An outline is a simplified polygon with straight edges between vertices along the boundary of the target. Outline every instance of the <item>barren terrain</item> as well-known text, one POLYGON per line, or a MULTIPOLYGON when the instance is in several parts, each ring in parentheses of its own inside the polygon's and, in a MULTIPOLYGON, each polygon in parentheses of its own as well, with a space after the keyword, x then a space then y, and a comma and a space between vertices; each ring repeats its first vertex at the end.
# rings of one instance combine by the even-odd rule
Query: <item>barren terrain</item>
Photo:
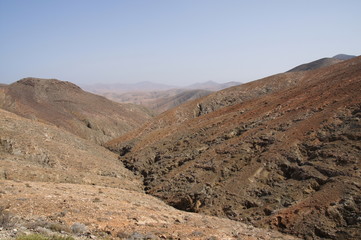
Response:
POLYGON ((0 194, 1 204, 7 207, 10 212, 17 217, 18 222, 27 227, 26 231, 33 230, 44 232, 44 227, 49 225, 52 230, 61 229, 66 232, 74 225, 84 226, 81 235, 94 239, 107 239, 111 238, 124 239, 234 239, 255 240, 259 239, 268 240, 274 239, 287 240, 294 238, 275 232, 255 228, 249 225, 229 220, 176 210, 157 199, 143 193, 121 189, 92 185, 38 182, 17 182, 5 180, 7 181, 0 181, 0 185, 2 190, 0 194))
POLYGON ((268 231, 230 220, 179 211, 167 205, 154 197, 144 194, 141 180, 124 167, 115 154, 97 145, 54 126, 33 120, 27 119, 0 109, 0 239, 14 239, 18 236, 35 232, 49 236, 62 234, 73 236, 78 239, 236 239, 240 238, 252 240, 261 239, 293 239, 288 236, 272 231, 268 231))
POLYGON ((119 104, 86 92, 70 82, 28 78, 9 85, 0 86, 0 205, 0 239, 14 239, 22 234, 36 232, 49 236, 55 235, 72 236, 78 239, 253 239, 349 239, 361 239, 361 96, 361 56, 353 59, 310 70, 283 73, 213 93, 169 110, 151 119, 150 113, 138 106, 119 104))
POLYGON ((294 72, 276 75, 261 80, 224 90, 165 112, 142 127, 119 138, 107 143, 108 148, 118 153, 127 168, 142 176, 147 192, 182 210, 205 213, 210 215, 225 217, 263 227, 271 228, 307 239, 359 239, 361 235, 361 197, 361 147, 360 143, 361 131, 360 119, 361 103, 360 93, 361 85, 361 57, 311 71, 294 72))

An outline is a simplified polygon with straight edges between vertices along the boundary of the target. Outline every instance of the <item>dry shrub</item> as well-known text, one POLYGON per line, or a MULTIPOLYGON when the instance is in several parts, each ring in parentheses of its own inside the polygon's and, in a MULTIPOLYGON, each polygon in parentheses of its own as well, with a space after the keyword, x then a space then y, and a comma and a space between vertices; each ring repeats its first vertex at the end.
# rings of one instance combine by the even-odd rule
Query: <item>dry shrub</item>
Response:
POLYGON ((4 206, 0 206, 0 227, 5 228, 10 228, 14 224, 12 215, 10 213, 4 206))

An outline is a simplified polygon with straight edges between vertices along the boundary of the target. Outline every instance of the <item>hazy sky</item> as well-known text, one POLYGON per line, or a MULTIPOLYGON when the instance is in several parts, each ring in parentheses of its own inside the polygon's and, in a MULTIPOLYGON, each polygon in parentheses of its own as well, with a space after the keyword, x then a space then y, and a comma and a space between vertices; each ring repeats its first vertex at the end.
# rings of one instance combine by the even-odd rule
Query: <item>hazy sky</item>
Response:
POLYGON ((212 0, 0 0, 0 83, 10 83, 29 76, 65 80, 79 84, 109 82, 109 83, 151 81, 176 85, 182 85, 211 80, 219 82, 236 81, 245 82, 288 70, 297 65, 324 57, 330 57, 339 53, 360 55, 361 39, 361 0, 355 0, 212 0))

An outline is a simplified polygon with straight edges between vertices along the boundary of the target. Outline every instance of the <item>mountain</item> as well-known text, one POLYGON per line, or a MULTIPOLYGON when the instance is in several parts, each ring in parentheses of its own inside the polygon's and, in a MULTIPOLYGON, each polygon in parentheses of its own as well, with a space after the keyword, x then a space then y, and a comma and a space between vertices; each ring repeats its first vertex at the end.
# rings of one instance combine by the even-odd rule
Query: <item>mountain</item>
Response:
POLYGON ((218 83, 213 81, 209 81, 200 83, 193 84, 188 86, 182 87, 172 85, 162 84, 146 81, 141 82, 130 84, 124 84, 120 83, 110 84, 101 84, 101 83, 90 85, 81 85, 86 90, 97 94, 112 93, 116 93, 118 94, 134 92, 155 92, 172 90, 179 89, 205 90, 210 91, 216 91, 241 84, 240 82, 236 82, 218 83))
POLYGON ((361 235, 361 223, 358 219, 361 213, 361 174, 360 170, 361 146, 361 100, 359 92, 361 88, 361 56, 313 70, 283 73, 221 91, 182 105, 160 115, 141 127, 105 144, 109 149, 119 154, 126 167, 142 177, 146 192, 161 199, 179 209, 232 219, 249 223, 259 227, 271 228, 306 239, 359 239, 361 235))
POLYGON ((100 144, 139 126, 151 118, 150 113, 142 107, 130 104, 120 104, 109 100, 103 97, 83 91, 81 88, 69 82, 61 81, 54 79, 25 78, 14 83, 0 88, 0 108, 10 111, 24 117, 52 124, 84 138, 100 144))
POLYGON ((346 60, 352 59, 353 58, 357 56, 343 54, 339 54, 331 58, 322 58, 318 60, 310 62, 310 63, 303 64, 291 69, 287 72, 307 71, 329 66, 340 62, 346 60))
POLYGON ((270 237, 287 240, 293 238, 273 231, 261 230, 238 222, 179 211, 167 205, 154 197, 144 194, 140 179, 127 170, 119 160, 117 155, 100 146, 78 137, 58 127, 42 123, 35 120, 26 119, 10 112, 0 109, 0 196, 1 200, 0 205, 0 239, 18 239, 22 235, 26 235, 32 232, 41 233, 47 236, 60 235, 75 235, 75 239, 108 239, 115 237, 130 239, 196 239, 210 237, 221 239, 229 239, 235 236, 245 239, 270 239, 270 237))

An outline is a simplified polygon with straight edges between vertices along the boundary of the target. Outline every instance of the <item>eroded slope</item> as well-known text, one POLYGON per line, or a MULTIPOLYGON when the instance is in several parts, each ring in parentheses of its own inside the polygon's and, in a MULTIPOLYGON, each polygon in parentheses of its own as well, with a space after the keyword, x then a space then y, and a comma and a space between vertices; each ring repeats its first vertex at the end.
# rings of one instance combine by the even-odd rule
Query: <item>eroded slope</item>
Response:
POLYGON ((219 92, 164 113, 140 129, 108 143, 109 148, 119 153, 127 167, 143 177, 147 192, 180 209, 227 217, 232 219, 251 223, 258 226, 270 227, 308 239, 359 239, 361 235, 360 205, 361 201, 361 141, 361 100, 360 96, 361 82, 361 57, 313 71, 282 74, 219 92))

